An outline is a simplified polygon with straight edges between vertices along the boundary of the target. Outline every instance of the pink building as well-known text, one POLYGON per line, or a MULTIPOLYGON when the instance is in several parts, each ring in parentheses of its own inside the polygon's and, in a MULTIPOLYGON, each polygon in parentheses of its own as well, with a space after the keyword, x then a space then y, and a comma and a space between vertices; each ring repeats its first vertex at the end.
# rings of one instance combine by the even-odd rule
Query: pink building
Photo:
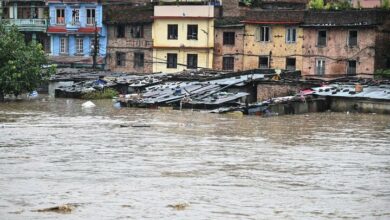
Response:
POLYGON ((306 11, 303 27, 304 29, 304 40, 302 54, 304 58, 303 61, 302 75, 311 76, 332 77, 350 75, 358 75, 362 77, 372 77, 375 70, 375 63, 378 58, 376 56, 376 40, 380 33, 377 28, 384 23, 386 15, 386 11, 380 10, 353 10, 349 11, 306 11))

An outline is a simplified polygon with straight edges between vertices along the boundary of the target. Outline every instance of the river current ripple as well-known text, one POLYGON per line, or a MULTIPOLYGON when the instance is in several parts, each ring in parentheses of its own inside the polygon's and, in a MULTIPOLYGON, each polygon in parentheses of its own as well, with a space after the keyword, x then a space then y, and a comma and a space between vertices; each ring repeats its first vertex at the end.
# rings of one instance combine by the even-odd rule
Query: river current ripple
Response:
POLYGON ((165 109, 154 110, 125 108, 115 109, 110 101, 97 101, 94 109, 81 109, 82 100, 56 99, 4 103, 0 105, 0 219, 342 219, 390 219, 390 116, 384 115, 334 113, 324 113, 266 118, 256 117, 239 117, 232 115, 219 115, 196 111, 177 111, 165 109), (74 211, 68 214, 33 211, 40 209, 68 203, 78 205, 74 211), (187 204, 185 210, 176 210, 168 205, 187 204), (119 125, 150 125, 150 127, 124 127, 119 125))

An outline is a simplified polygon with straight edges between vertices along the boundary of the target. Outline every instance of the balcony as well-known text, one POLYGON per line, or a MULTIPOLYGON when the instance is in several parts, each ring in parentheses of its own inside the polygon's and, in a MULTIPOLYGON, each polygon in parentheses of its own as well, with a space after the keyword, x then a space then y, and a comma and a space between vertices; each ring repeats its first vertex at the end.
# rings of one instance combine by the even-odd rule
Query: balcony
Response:
POLYGON ((4 19, 2 20, 5 25, 8 26, 16 25, 19 29, 21 31, 41 32, 46 32, 47 28, 48 20, 44 19, 4 19))

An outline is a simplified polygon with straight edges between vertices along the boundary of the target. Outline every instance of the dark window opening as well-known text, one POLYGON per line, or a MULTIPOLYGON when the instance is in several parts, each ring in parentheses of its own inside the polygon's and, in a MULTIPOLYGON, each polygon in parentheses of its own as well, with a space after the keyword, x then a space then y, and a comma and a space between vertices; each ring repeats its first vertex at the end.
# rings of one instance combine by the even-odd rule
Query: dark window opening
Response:
POLYGON ((223 45, 234 45, 235 43, 235 32, 223 32, 223 45))
POLYGON ((144 65, 144 53, 134 53, 134 68, 141 67, 145 66, 144 65))
POLYGON ((356 75, 356 66, 357 64, 355 60, 350 60, 349 62, 348 60, 348 64, 347 73, 349 75, 356 75))
POLYGON ((168 53, 167 56, 167 68, 177 68, 177 54, 168 53))
POLYGON ((187 25, 187 39, 190 40, 197 40, 198 38, 198 25, 187 25))
POLYGON ((198 66, 197 60, 198 62, 198 55, 196 54, 187 54, 187 69, 196 69, 198 68, 197 64, 198 66))
POLYGON ((65 24, 65 10, 63 9, 57 9, 56 12, 56 23, 59 24, 65 24))
POLYGON ((318 32, 318 46, 326 46, 327 41, 326 37, 327 39, 327 32, 325 30, 321 30, 319 31, 318 32))
POLYGON ((325 73, 325 60, 321 59, 317 59, 316 62, 316 74, 319 75, 323 76, 325 73))
POLYGON ((142 25, 138 25, 136 26, 132 26, 130 32, 131 32, 131 36, 134 38, 143 38, 144 33, 143 32, 143 27, 142 25))
POLYGON ((177 39, 178 37, 178 25, 169 24, 168 27, 168 39, 177 39))
POLYGON ((117 31, 116 36, 118 38, 124 38, 125 36, 125 25, 121 24, 120 23, 117 27, 117 31))
POLYGON ((259 68, 262 69, 268 69, 269 67, 269 58, 267 57, 259 57, 259 68))
POLYGON ((357 46, 357 31, 349 31, 349 38, 348 43, 350 47, 355 46, 357 46))
POLYGON ((96 12, 95 9, 87 9, 87 25, 94 25, 95 23, 95 16, 96 12))
POLYGON ((121 52, 117 52, 116 55, 116 64, 117 66, 121 66, 121 67, 125 66, 126 57, 126 53, 121 52))
POLYGON ((260 41, 265 42, 271 41, 270 40, 270 28, 266 26, 262 26, 261 28, 260 26, 260 41))
POLYGON ((295 71, 296 69, 296 59, 294 58, 286 58, 286 69, 288 70, 295 71))
POLYGON ((223 57, 223 70, 234 70, 234 57, 223 57))

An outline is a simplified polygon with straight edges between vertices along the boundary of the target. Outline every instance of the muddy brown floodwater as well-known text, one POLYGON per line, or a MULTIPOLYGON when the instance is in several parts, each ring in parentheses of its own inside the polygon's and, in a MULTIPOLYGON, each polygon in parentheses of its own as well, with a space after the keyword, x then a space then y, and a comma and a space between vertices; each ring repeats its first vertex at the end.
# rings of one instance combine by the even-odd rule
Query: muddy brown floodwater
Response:
POLYGON ((224 219, 390 219, 390 115, 327 113, 266 118, 219 115, 196 111, 177 111, 165 109, 158 110, 125 108, 114 109, 110 100, 96 101, 97 108, 82 110, 82 100, 58 99, 4 103, 0 105, 0 219, 224 219), (68 213, 35 211, 69 203, 74 209, 68 213), (130 125, 150 125, 150 127, 134 127, 130 125))

